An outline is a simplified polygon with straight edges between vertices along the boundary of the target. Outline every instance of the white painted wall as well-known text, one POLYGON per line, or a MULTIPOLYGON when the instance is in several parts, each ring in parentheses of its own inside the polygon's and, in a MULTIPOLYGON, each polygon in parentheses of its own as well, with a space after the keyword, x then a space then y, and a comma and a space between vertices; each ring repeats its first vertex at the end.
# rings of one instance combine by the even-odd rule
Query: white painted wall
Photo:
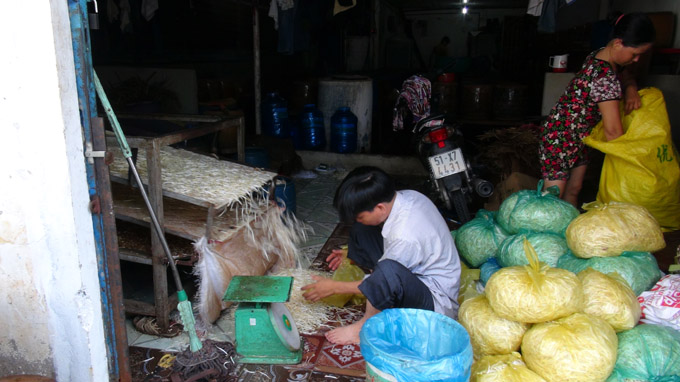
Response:
POLYGON ((619 10, 625 13, 628 12, 656 12, 669 11, 675 13, 676 21, 675 33, 673 43, 673 48, 680 48, 680 28, 678 24, 678 16, 680 13, 680 0, 654 0, 650 1, 634 0, 614 0, 611 9, 619 10))
POLYGON ((0 15, 0 85, 0 239, 0 375, 12 374, 40 374, 57 377, 57 381, 108 381, 108 373, 95 250, 91 218, 87 208, 88 198, 83 155, 83 140, 79 116, 67 2, 63 0, 4 2, 0 15))

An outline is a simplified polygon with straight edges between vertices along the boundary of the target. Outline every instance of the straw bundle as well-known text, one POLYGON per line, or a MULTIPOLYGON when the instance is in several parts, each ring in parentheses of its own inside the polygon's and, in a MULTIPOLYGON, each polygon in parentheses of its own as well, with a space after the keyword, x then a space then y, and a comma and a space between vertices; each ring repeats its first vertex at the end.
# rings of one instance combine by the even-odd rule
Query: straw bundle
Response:
POLYGON ((480 135, 478 139, 482 142, 480 159, 492 168, 498 173, 508 175, 513 172, 520 171, 528 175, 540 177, 538 152, 539 142, 538 135, 530 124, 527 126, 506 128, 502 129, 495 129, 480 135))

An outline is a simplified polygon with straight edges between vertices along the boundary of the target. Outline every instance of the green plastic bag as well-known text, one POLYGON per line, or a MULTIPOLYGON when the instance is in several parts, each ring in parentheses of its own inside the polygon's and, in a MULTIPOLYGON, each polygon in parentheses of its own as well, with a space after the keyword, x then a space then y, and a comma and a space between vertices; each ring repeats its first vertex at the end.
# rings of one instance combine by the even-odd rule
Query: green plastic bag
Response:
POLYGON ((680 382, 680 332, 665 326, 641 324, 632 329, 618 334, 618 355, 614 369, 606 382, 624 382, 633 380, 640 381, 680 382))
POLYGON ((460 227, 456 232, 455 241, 459 254, 471 267, 476 268, 480 266, 490 258, 494 256, 499 246, 509 235, 495 220, 495 213, 493 212, 480 209, 474 218, 460 227))
POLYGON ((614 257, 595 257, 587 259, 581 259, 568 252, 558 260, 557 267, 568 270, 575 273, 579 273, 589 267, 605 274, 616 272, 625 280, 626 280, 636 296, 649 289, 662 277, 662 273, 654 256, 648 252, 633 252, 625 251, 620 256, 614 257))
POLYGON ((642 106, 626 115, 622 111, 621 116, 624 133, 621 137, 611 141, 606 140, 602 123, 595 127, 590 136, 584 139, 584 143, 606 154, 604 159, 597 198, 599 202, 608 203, 614 201, 636 204, 646 208, 666 231, 670 231, 680 229, 680 167, 678 163, 678 153, 673 143, 670 124, 663 95, 659 89, 653 88, 639 90, 642 106))
POLYGON ((520 265, 528 265, 529 263, 524 250, 523 242, 525 238, 527 239, 535 250, 540 261, 551 267, 556 267, 559 258, 565 254, 569 249, 563 236, 548 232, 532 232, 528 233, 523 233, 511 236, 502 243, 498 251, 496 258, 500 267, 506 267, 520 265))
POLYGON ((523 231, 542 232, 550 232, 563 235, 570 222, 579 215, 579 211, 569 203, 558 198, 559 191, 552 187, 542 192, 543 180, 538 182, 537 190, 521 190, 509 196, 500 206, 496 220, 509 234, 516 234, 523 231))

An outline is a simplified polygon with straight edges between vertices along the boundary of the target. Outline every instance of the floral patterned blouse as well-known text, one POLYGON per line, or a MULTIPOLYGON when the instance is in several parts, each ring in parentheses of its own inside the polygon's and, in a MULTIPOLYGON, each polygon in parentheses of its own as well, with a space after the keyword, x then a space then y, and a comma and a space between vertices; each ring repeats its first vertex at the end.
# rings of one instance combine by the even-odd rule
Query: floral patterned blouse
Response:
POLYGON ((609 62, 595 58, 599 50, 591 53, 585 60, 580 70, 571 81, 560 98, 552 109, 547 119, 540 130, 540 144, 539 153, 543 178, 550 180, 567 180, 571 169, 579 165, 588 163, 587 149, 581 140, 589 135, 592 129, 602 118, 597 103, 605 101, 622 99, 622 88, 614 68, 609 62))

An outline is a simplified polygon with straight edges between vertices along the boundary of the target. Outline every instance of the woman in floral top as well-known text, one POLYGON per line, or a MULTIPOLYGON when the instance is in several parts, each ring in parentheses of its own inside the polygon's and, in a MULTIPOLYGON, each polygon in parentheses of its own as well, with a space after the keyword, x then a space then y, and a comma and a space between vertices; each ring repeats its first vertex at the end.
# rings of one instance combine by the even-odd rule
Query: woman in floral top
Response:
MULTIPOLYGON (((560 188, 560 197, 576 206, 588 162, 588 153, 582 139, 590 134, 593 127, 602 120, 604 125, 605 136, 607 140, 614 140, 623 134, 618 102, 622 99, 622 86, 617 74, 621 67, 637 62, 640 55, 649 50, 655 37, 655 32, 652 22, 644 13, 634 13, 620 16, 613 29, 613 37, 605 47, 591 53, 585 60, 581 68, 551 111, 540 132, 540 147, 539 152, 545 188, 556 185, 560 188)), ((637 96, 637 88, 633 87, 634 92, 637 96)), ((639 107, 639 103, 633 107, 639 107)))

